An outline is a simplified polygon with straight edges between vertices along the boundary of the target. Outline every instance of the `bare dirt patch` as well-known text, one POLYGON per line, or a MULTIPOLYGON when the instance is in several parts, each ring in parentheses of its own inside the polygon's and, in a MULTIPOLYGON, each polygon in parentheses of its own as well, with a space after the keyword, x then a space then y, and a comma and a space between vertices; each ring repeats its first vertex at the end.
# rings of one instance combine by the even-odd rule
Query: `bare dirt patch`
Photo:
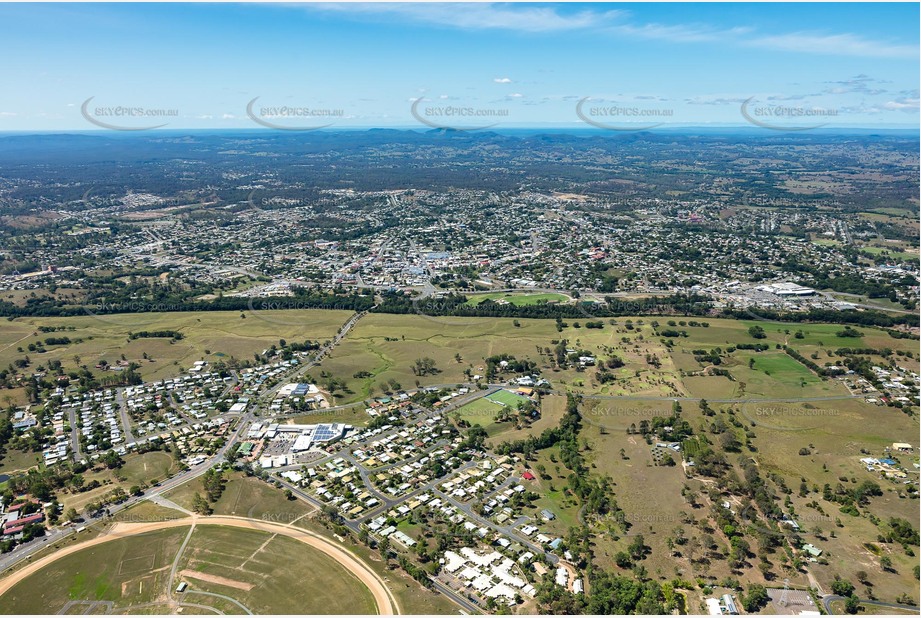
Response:
POLYGON ((212 583, 246 591, 251 590, 254 586, 253 584, 239 581, 224 577, 215 575, 192 570, 183 570, 178 573, 182 576, 212 583))

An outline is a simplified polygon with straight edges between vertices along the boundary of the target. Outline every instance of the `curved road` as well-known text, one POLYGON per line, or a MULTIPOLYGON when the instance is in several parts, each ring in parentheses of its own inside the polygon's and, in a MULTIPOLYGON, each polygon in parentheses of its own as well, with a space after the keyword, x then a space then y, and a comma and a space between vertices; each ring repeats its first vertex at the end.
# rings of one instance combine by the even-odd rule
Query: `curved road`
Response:
POLYGON ((4 594, 17 583, 62 557, 121 537, 164 529, 194 525, 217 525, 258 530, 288 536, 306 544, 324 553, 337 562, 362 582, 372 594, 378 613, 384 615, 394 615, 399 613, 399 607, 394 597, 381 578, 357 556, 349 550, 339 546, 314 533, 287 525, 239 517, 225 516, 214 516, 197 517, 156 522, 134 523, 118 523, 111 529, 110 533, 60 550, 30 564, 0 581, 0 595, 4 594))

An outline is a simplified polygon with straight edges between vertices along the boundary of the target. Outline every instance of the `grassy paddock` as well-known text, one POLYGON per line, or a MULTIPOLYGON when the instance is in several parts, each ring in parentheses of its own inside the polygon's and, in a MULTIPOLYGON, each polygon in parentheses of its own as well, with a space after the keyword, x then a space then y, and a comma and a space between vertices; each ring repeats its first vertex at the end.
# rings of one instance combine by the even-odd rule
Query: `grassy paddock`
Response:
POLYGON ((76 370, 83 363, 92 370, 97 361, 104 359, 113 363, 124 355, 126 359, 140 363, 140 372, 146 381, 180 375, 196 360, 216 361, 223 358, 251 359, 253 354, 261 351, 282 339, 294 341, 331 339, 352 314, 348 311, 326 310, 291 310, 257 311, 247 310, 243 312, 221 311, 121 314, 59 318, 33 317, 5 321, 0 338, 0 365, 5 366, 28 354, 34 369, 50 360, 59 360, 66 371, 76 370), (174 330, 184 334, 184 338, 171 344, 167 338, 128 339, 129 333, 143 330, 174 330), (28 352, 28 344, 41 342, 52 336, 65 336, 82 342, 61 346, 46 346, 46 353, 28 352), (38 326, 74 327, 73 331, 38 333, 38 326), (142 359, 145 352, 153 361, 142 359))

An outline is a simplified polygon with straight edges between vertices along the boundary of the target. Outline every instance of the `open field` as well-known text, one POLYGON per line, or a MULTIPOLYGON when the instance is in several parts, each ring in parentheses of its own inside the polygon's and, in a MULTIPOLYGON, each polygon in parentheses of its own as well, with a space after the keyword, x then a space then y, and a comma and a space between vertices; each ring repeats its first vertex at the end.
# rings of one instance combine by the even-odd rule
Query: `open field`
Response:
POLYGON ((135 456, 126 456, 125 463, 119 471, 119 476, 124 477, 127 485, 140 485, 151 481, 164 479, 174 472, 177 466, 174 458, 168 453, 160 451, 153 451, 135 456))
MULTIPOLYGON (((240 472, 225 472, 226 483, 224 491, 218 501, 211 505, 215 515, 228 515, 296 525, 315 511, 312 506, 300 500, 287 500, 282 491, 255 477, 249 477, 240 472)), ((205 494, 202 481, 199 477, 166 493, 165 497, 190 511, 195 493, 205 494)))
POLYGON ((135 504, 132 506, 115 514, 111 517, 111 521, 128 523, 151 522, 187 518, 191 516, 188 513, 152 502, 148 500, 144 500, 135 504))
POLYGON ((364 405, 357 405, 353 407, 331 410, 316 410, 292 417, 288 420, 296 424, 339 423, 343 423, 358 427, 367 425, 371 418, 365 411, 364 405))
POLYGON ((521 319, 515 328, 512 319, 426 318, 414 315, 371 314, 363 319, 340 346, 321 365, 322 369, 345 379, 351 392, 336 403, 360 400, 380 393, 383 383, 394 380, 406 389, 418 383, 422 385, 467 382, 464 370, 481 375, 485 372, 485 358, 503 353, 534 361, 547 372, 546 377, 556 385, 566 385, 574 391, 591 392, 670 394, 675 373, 664 345, 649 338, 650 326, 608 326, 599 330, 576 328, 573 324, 558 334, 553 321, 521 319), (547 353, 537 354, 537 348, 548 349, 561 337, 578 347, 597 354, 606 346, 629 362, 621 374, 631 376, 631 382, 605 387, 591 384, 592 373, 575 369, 551 370, 547 353), (424 376, 413 375, 411 367, 415 360, 424 357, 433 358, 438 372, 424 376), (662 359, 662 367, 656 370, 645 363, 646 354, 655 354, 662 359), (643 340, 625 344, 620 339, 626 335, 644 335, 643 340), (363 371, 370 373, 372 377, 350 377, 363 371))
POLYGON ((0 473, 7 474, 19 471, 24 471, 34 466, 42 464, 42 458, 41 453, 35 453, 28 451, 23 451, 8 449, 0 461, 0 473))
MULTIPOLYGON (((719 420, 728 424, 737 418, 740 437, 743 427, 751 436, 752 449, 741 448, 741 454, 725 453, 732 464, 752 457, 763 476, 780 480, 794 490, 789 496, 795 518, 800 522, 802 539, 823 549, 823 560, 808 567, 827 592, 836 574, 855 583, 859 596, 872 594, 889 602, 916 585, 912 571, 918 561, 898 545, 878 542, 879 529, 868 517, 886 522, 893 516, 917 523, 919 501, 909 498, 900 483, 879 478, 858 461, 869 453, 879 458, 893 441, 916 441, 918 422, 899 410, 871 405, 857 398, 799 403, 713 404, 719 420), (879 482, 883 492, 859 510, 867 515, 857 517, 840 512, 839 505, 822 499, 823 483, 851 488, 865 481, 879 482), (857 571, 867 571, 872 587, 858 583, 857 571), (884 570, 879 560, 883 555, 892 559, 893 570, 884 570), (806 496, 796 493, 801 479, 808 479, 806 496)), ((595 563, 609 570, 628 572, 616 565, 614 557, 640 534, 651 551, 640 563, 653 577, 721 578, 730 577, 772 585, 759 570, 755 559, 735 573, 721 559, 692 563, 689 556, 702 557, 697 542, 704 537, 712 508, 720 508, 721 487, 705 477, 687 478, 680 464, 682 457, 675 452, 676 467, 655 466, 651 446, 639 435, 629 435, 627 430, 644 420, 671 415, 671 402, 585 399, 580 407, 582 417, 581 450, 593 474, 608 476, 614 481, 613 497, 622 513, 616 520, 593 519, 595 563), (667 543, 679 533, 694 540, 694 549, 678 548, 676 554, 667 543), (694 492, 696 503, 682 496, 684 486, 694 492), (619 519, 630 523, 625 533, 619 519)), ((541 495, 531 516, 544 507, 556 513, 557 519, 540 527, 563 537, 570 527, 579 524, 578 503, 566 492, 568 470, 560 464, 559 446, 538 453, 530 468, 543 467, 549 477, 530 482, 528 488, 541 495)), ((696 403, 683 402, 681 415, 698 434, 718 443, 709 428, 714 418, 704 416, 696 403)), ((806 574, 783 572, 793 585, 809 586, 806 574)), ((910 471, 915 455, 902 455, 898 457, 910 471)), ((738 514, 745 504, 733 498, 732 507, 738 514)), ((774 575, 782 572, 774 554, 774 575)), ((786 366, 773 367, 766 361, 768 370, 782 371, 786 366)), ((708 532, 719 539, 719 531, 708 532)))
MULTIPOLYGON (((829 350, 845 347, 871 347, 910 351, 917 345, 911 340, 895 339, 879 329, 860 327, 862 338, 838 337, 843 326, 822 324, 783 324, 763 321, 705 320, 710 327, 676 326, 689 336, 675 339, 675 346, 670 350, 653 331, 651 318, 618 318, 613 325, 607 321, 602 329, 575 328, 575 320, 559 334, 551 320, 519 320, 520 327, 514 327, 510 318, 423 318, 419 316, 371 314, 363 319, 346 339, 319 368, 344 379, 350 392, 337 397, 337 403, 359 401, 384 392, 386 383, 393 380, 406 389, 418 385, 463 383, 469 380, 463 373, 484 375, 486 357, 504 353, 533 361, 556 389, 588 394, 653 396, 658 397, 689 396, 711 398, 847 396, 847 390, 834 381, 824 381, 775 346, 789 345, 807 357, 817 352, 820 364, 829 350), (546 351, 563 337, 570 346, 602 359, 614 354, 625 362, 625 366, 611 371, 619 379, 604 385, 596 380, 597 367, 556 369, 546 351), (729 355, 721 368, 728 369, 734 379, 716 375, 681 376, 706 369, 690 353, 696 349, 728 348, 740 343, 759 343, 747 331, 752 326, 761 326, 772 349, 762 352, 738 350, 729 355), (432 357, 438 372, 424 376, 414 376, 411 367, 416 358, 432 357), (353 377, 367 371, 370 377, 353 377), (656 358, 656 367, 647 361, 656 358), (750 369, 748 359, 756 360, 750 369), (799 331, 803 338, 793 336, 799 331)), ((900 361, 909 368, 918 369, 918 358, 900 361)), ((512 378, 510 374, 500 374, 501 379, 512 378)), ((656 319, 664 329, 663 318, 656 319)))
MULTIPOLYGON (((916 585, 911 572, 919 558, 907 556, 898 544, 877 543, 878 528, 866 518, 842 513, 837 505, 823 499, 821 487, 826 483, 851 487, 865 481, 878 482, 883 493, 860 510, 886 521, 892 516, 918 523, 918 501, 907 497, 900 483, 884 479, 866 470, 860 459, 870 453, 877 458, 883 456, 883 449, 896 441, 917 441, 918 422, 896 409, 872 406, 856 399, 808 404, 747 405, 740 407, 741 415, 752 426, 757 453, 756 458, 764 473, 780 474, 790 487, 798 487, 801 478, 807 479, 810 492, 804 497, 794 492, 790 497, 801 522, 806 540, 823 549, 828 565, 814 564, 809 568, 827 590, 836 573, 854 582, 860 596, 864 594, 864 586, 857 583, 856 572, 862 570, 868 572, 875 596, 888 601, 916 585), (883 571, 878 560, 884 555, 889 556, 893 563, 894 572, 883 571), (806 504, 816 502, 821 510, 806 504), (864 544, 873 543, 874 550, 864 544), (800 454, 805 447, 809 454, 800 454)), ((917 456, 902 456, 898 457, 909 470, 917 456)))
POLYGON ((912 262, 917 262, 919 259, 919 255, 917 251, 912 252, 906 251, 901 251, 896 247, 864 246, 859 249, 875 256, 882 256, 897 260, 912 262))
MULTIPOLYGON (((763 326, 768 344, 789 344, 806 356, 830 349, 856 346, 910 350, 914 341, 894 339, 881 330, 860 327, 863 338, 838 338, 839 325, 787 324, 760 321, 706 320, 710 328, 679 326, 689 336, 677 338, 670 351, 653 332, 652 321, 665 322, 665 318, 619 318, 597 330, 577 328, 575 319, 559 334, 552 320, 520 320, 517 328, 509 318, 430 318, 414 315, 369 314, 318 368, 346 381, 348 392, 336 396, 336 403, 356 402, 381 393, 391 379, 405 389, 424 384, 468 382, 463 371, 483 375, 486 357, 503 353, 535 361, 554 386, 575 392, 620 395, 676 396, 738 396, 740 381, 750 387, 742 396, 791 388, 790 395, 827 394, 823 385, 813 385, 805 374, 806 386, 789 386, 784 375, 771 376, 757 369, 749 375, 744 355, 737 352, 738 366, 730 368, 737 380, 733 385, 719 375, 680 380, 680 371, 691 372, 703 369, 690 354, 692 349, 730 346, 742 342, 755 342, 746 331, 751 325, 763 326), (621 379, 605 385, 595 382, 596 368, 552 369, 547 351, 562 337, 569 346, 598 356, 617 355, 627 364, 613 372, 621 379), (410 369, 415 360, 426 356, 436 360, 437 373, 417 377, 410 369), (649 365, 647 358, 658 358, 658 366, 649 365), (803 339, 793 338, 795 331, 803 331, 803 339)), ((42 341, 48 335, 36 332, 38 326, 74 326, 75 330, 61 333, 80 343, 47 347, 46 353, 29 353, 33 369, 41 368, 46 360, 60 360, 68 371, 83 363, 91 368, 101 359, 113 362, 122 356, 139 362, 145 381, 180 374, 192 361, 250 357, 280 340, 329 339, 351 314, 343 310, 246 311, 247 319, 234 312, 201 312, 19 319, 8 322, 0 336, 0 365, 26 356, 28 344, 42 341), (186 337, 171 344, 168 339, 141 339, 126 341, 129 330, 178 330, 186 337), (144 352, 153 360, 142 359, 144 352)), ((22 396, 21 388, 2 393, 18 402, 22 396)), ((906 361, 917 370, 918 358, 906 361)))
MULTIPOLYGON (((627 435, 624 430, 605 429, 603 434, 602 427, 584 424, 581 434, 591 447, 585 454, 591 463, 593 473, 609 476, 615 481, 614 497, 623 513, 618 519, 608 522, 603 520, 596 525, 600 531, 597 537, 596 559, 604 568, 624 572, 614 562, 614 554, 627 548, 637 535, 642 535, 646 545, 650 547, 650 554, 640 562, 654 577, 672 578, 678 576, 689 579, 698 576, 714 577, 719 580, 730 575, 731 571, 725 562, 713 561, 705 566, 691 564, 686 555, 675 557, 667 545, 667 539, 674 536, 674 529, 684 527, 688 536, 699 534, 699 530, 682 522, 681 511, 695 518, 704 517, 707 510, 703 504, 695 509, 681 495, 682 486, 687 483, 695 487, 700 483, 687 481, 680 466, 655 466, 650 447, 640 435, 627 435), (626 533, 619 519, 629 524, 626 533)), ((616 417, 619 425, 631 418, 648 420, 658 410, 638 408, 636 417, 616 417)), ((683 416, 690 419, 697 415, 686 405, 683 416)))
MULTIPOLYGON (((113 363, 121 358, 140 363, 139 373, 148 381, 179 375, 195 361, 202 359, 214 362, 232 357, 246 359, 283 339, 291 341, 316 340, 323 341, 331 339, 352 314, 348 311, 324 310, 247 310, 242 313, 229 311, 120 314, 58 318, 31 317, 5 321, 0 338, 0 366, 5 366, 28 355, 35 370, 51 360, 60 360, 65 371, 75 370, 82 364, 92 369, 102 359, 113 363), (144 330, 173 330, 184 334, 184 338, 173 343, 167 338, 142 338, 128 340, 129 333, 144 330), (27 351, 29 344, 38 344, 50 336, 66 336, 74 342, 68 345, 46 346, 44 353, 27 351), (39 326, 55 326, 75 329, 52 333, 42 333, 37 330, 39 326), (142 358, 146 352, 150 360, 142 358)), ((95 370, 99 376, 105 372, 95 370)))

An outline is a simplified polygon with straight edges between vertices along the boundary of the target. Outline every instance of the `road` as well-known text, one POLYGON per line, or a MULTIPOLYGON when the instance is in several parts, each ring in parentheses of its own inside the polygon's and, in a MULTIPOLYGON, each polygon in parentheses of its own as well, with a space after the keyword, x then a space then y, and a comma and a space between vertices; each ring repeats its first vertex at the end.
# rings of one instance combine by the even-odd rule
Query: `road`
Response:
POLYGON ((137 441, 131 429, 131 421, 129 417, 125 395, 125 388, 117 388, 115 395, 115 401, 119 411, 126 444, 131 444, 137 441))
POLYGON ((473 614, 480 614, 482 611, 479 606, 475 604, 463 595, 459 594, 436 578, 430 578, 434 588, 449 598, 467 612, 473 614))
MULTIPOLYGON (((917 614, 921 611, 921 607, 915 606, 910 606, 863 599, 859 599, 860 605, 865 605, 892 608, 904 610, 907 613, 913 612, 917 614)), ((835 615, 831 608, 831 603, 837 601, 846 601, 846 598, 838 595, 827 595, 822 598, 823 607, 828 615, 835 615)))
POLYGON ((370 309, 369 310, 358 312, 351 316, 339 330, 332 340, 321 346, 317 351, 312 360, 302 365, 298 365, 290 372, 281 377, 275 385, 264 393, 259 398, 259 402, 264 403, 272 400, 285 384, 302 375, 312 368, 319 364, 324 358, 328 354, 345 338, 350 330, 356 325, 358 321, 369 313, 370 309))
POLYGON ((68 417, 71 430, 71 438, 74 461, 80 461, 83 457, 82 451, 79 438, 79 431, 77 425, 76 408, 69 408, 68 413, 68 417))

